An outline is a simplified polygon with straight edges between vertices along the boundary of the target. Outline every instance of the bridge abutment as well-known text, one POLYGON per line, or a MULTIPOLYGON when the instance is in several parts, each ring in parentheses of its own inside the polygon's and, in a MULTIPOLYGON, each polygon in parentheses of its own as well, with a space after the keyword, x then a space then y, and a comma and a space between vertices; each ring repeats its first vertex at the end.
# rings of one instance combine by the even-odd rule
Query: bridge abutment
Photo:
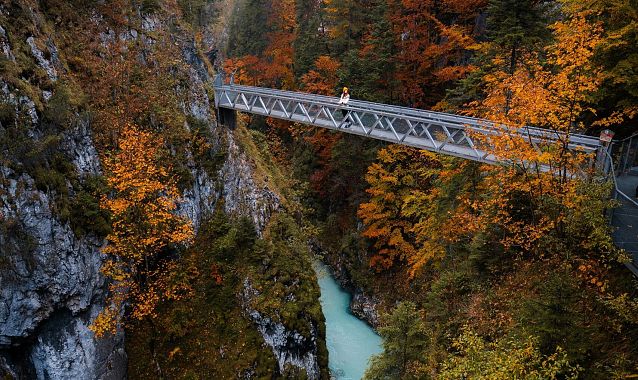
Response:
POLYGON ((237 120, 236 113, 234 110, 225 108, 218 108, 218 122, 222 125, 230 129, 235 129, 237 120))

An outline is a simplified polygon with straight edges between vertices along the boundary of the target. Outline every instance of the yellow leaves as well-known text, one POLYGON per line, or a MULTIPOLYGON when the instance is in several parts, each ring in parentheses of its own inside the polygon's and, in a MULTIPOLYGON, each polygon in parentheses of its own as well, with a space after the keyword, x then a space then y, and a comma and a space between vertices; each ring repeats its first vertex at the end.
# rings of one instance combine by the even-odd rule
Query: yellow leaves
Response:
POLYGON ((360 205, 358 215, 362 220, 366 227, 361 234, 374 241, 374 246, 378 251, 370 258, 370 265, 378 270, 390 268, 394 265, 407 262, 416 254, 417 249, 415 245, 418 239, 415 235, 414 225, 423 217, 423 212, 421 200, 427 199, 435 177, 433 172, 438 170, 440 163, 434 154, 399 145, 393 145, 378 152, 378 161, 369 167, 366 179, 370 186, 366 191, 370 196, 369 201, 360 205))
POLYGON ((577 276, 585 283, 591 288, 600 294, 604 294, 608 287, 607 281, 603 279, 607 275, 606 271, 608 271, 595 260, 587 260, 578 265, 577 270, 577 276))
POLYGON ((628 106, 623 109, 619 111, 614 111, 609 117, 598 120, 593 123, 593 126, 609 127, 609 126, 621 124, 628 119, 632 119, 638 116, 638 106, 628 106))
MULTIPOLYGON (((485 126, 492 134, 472 135, 479 144, 504 163, 503 166, 483 167, 483 178, 477 190, 483 197, 470 201, 471 195, 465 194, 461 202, 467 208, 459 207, 451 217, 458 224, 465 224, 468 232, 485 231, 494 226, 504 233, 499 242, 507 248, 514 247, 528 251, 534 250, 550 233, 561 231, 566 220, 586 204, 586 197, 578 192, 580 182, 577 176, 592 157, 569 150, 567 140, 581 126, 582 115, 588 111, 587 101, 603 80, 599 69, 592 62, 594 50, 600 42, 601 28, 599 24, 589 22, 585 12, 559 22, 552 27, 556 40, 547 50, 547 62, 532 53, 522 57, 513 74, 502 69, 489 73, 483 78, 487 88, 485 99, 470 104, 468 113, 492 120, 495 124, 485 126), (547 128, 546 137, 541 136, 533 140, 526 136, 514 136, 510 133, 528 125, 547 128)), ((503 67, 508 57, 496 57, 493 63, 495 67, 503 67)))
POLYGON ((93 321, 89 327, 94 333, 96 337, 102 337, 106 335, 112 335, 116 333, 118 327, 119 311, 115 307, 111 306, 107 306, 93 321))
MULTIPOLYGON (((521 62, 512 74, 505 71, 497 71, 484 76, 488 89, 488 96, 482 102, 470 104, 474 115, 485 117, 494 121, 516 127, 528 125, 542 126, 555 131, 571 132, 578 121, 581 114, 587 110, 585 103, 590 95, 598 88, 604 78, 600 69, 594 66, 591 60, 595 49, 601 42, 601 26, 596 23, 590 23, 586 18, 587 14, 578 14, 566 21, 557 22, 552 28, 556 37, 556 43, 548 48, 548 61, 545 65, 538 56, 529 54, 521 58, 521 62)), ((496 66, 504 63, 505 57, 497 57, 493 62, 496 66)))
POLYGON ((171 361, 175 355, 182 351, 180 347, 175 347, 174 349, 169 352, 168 357, 169 361, 171 361))
POLYGON ((114 191, 113 197, 103 197, 100 205, 111 213, 113 222, 112 231, 107 237, 108 244, 102 251, 108 257, 102 268, 103 274, 112 280, 108 305, 98 316, 92 325, 97 337, 113 331, 120 322, 120 313, 125 302, 130 301, 133 318, 141 319, 147 316, 153 316, 157 305, 163 299, 176 299, 189 292, 188 281, 171 282, 171 277, 176 268, 166 255, 168 249, 176 245, 189 243, 193 236, 193 227, 186 219, 175 215, 179 193, 174 181, 162 159, 161 149, 163 142, 155 136, 132 125, 127 125, 122 133, 117 152, 103 161, 108 184, 114 191))

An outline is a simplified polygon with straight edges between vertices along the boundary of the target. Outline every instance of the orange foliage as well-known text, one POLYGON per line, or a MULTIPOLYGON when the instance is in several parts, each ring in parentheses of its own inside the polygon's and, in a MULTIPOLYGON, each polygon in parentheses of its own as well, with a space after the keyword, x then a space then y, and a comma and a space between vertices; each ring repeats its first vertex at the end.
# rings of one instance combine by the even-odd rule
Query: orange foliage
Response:
POLYGON ((302 76, 301 80, 303 87, 306 92, 323 95, 333 96, 338 82, 337 72, 340 67, 340 63, 332 57, 326 56, 319 56, 315 62, 315 68, 302 76))
POLYGON ((173 275, 176 264, 168 258, 170 249, 176 245, 187 243, 193 236, 192 225, 185 219, 174 214, 179 195, 175 182, 161 155, 162 141, 148 132, 143 132, 133 125, 126 125, 119 140, 117 153, 103 160, 108 183, 113 190, 114 196, 102 198, 102 206, 112 214, 113 228, 107 239, 108 245, 103 249, 106 259, 101 271, 111 280, 109 304, 97 317, 91 327, 98 337, 115 330, 121 320, 122 309, 126 301, 130 301, 132 317, 138 319, 153 315, 157 304, 163 299, 178 299, 190 291, 188 281, 178 280, 173 275))
POLYGON ((99 56, 87 54, 90 60, 87 64, 91 70, 82 81, 87 84, 92 95, 91 102, 95 111, 96 139, 99 148, 110 148, 115 145, 121 132, 127 125, 144 123, 156 130, 163 130, 168 139, 183 138, 186 132, 184 128, 184 116, 180 108, 179 94, 177 90, 179 82, 185 78, 187 69, 184 63, 176 59, 180 53, 168 34, 157 34, 154 48, 147 50, 135 45, 118 41, 94 48, 100 52, 99 56), (139 56, 144 54, 146 62, 140 62, 139 56))
POLYGON ((473 23, 468 21, 466 26, 462 21, 471 19, 485 2, 481 1, 474 1, 466 4, 462 2, 450 0, 446 2, 450 13, 458 12, 458 22, 453 25, 447 25, 438 20, 436 1, 410 0, 391 0, 390 7, 394 12, 390 15, 399 52, 394 59, 397 65, 396 78, 401 84, 402 92, 400 99, 403 103, 418 107, 428 106, 432 100, 426 90, 437 85, 462 78, 471 68, 464 63, 463 56, 474 43, 472 36, 473 23))
POLYGON ((294 53, 293 46, 296 36, 295 32, 297 27, 295 4, 295 0, 273 0, 270 24, 274 26, 275 31, 268 35, 269 43, 265 51, 265 58, 266 62, 264 75, 268 83, 277 87, 285 89, 294 89, 293 56, 294 53))
POLYGON ((591 61, 594 50, 600 41, 601 30, 599 25, 588 22, 586 15, 582 14, 553 26, 556 42, 547 51, 548 61, 545 65, 536 57, 528 56, 512 75, 501 70, 485 77, 488 89, 486 99, 471 104, 471 114, 495 120, 494 136, 475 136, 489 147, 491 153, 504 162, 503 166, 483 166, 484 175, 477 191, 486 196, 474 200, 466 198, 454 217, 465 232, 474 232, 497 225, 503 232, 500 242, 506 247, 519 247, 526 251, 534 250, 551 231, 562 237, 566 220, 587 202, 586 195, 579 191, 581 176, 591 158, 581 153, 570 150, 568 146, 569 137, 576 131, 583 129, 581 118, 584 113, 590 111, 587 107, 588 98, 600 85, 602 78, 600 71, 591 61), (526 137, 513 137, 508 133, 526 125, 544 126, 549 136, 560 138, 555 142, 541 142, 535 148, 526 137))
POLYGON ((226 60, 223 67, 227 73, 237 70, 235 76, 236 83, 287 89, 294 89, 295 85, 293 69, 293 58, 294 54, 293 45, 296 35, 297 22, 295 16, 295 0, 273 0, 272 11, 267 21, 274 31, 267 35, 268 43, 263 56, 259 57, 250 55, 226 60))
MULTIPOLYGON (((325 185, 329 179, 333 172, 332 161, 333 150, 335 146, 341 139, 341 135, 328 130, 316 128, 309 131, 304 137, 305 141, 311 144, 318 157, 319 168, 310 176, 311 187, 322 197, 327 195, 327 189, 325 185)), ((339 62, 332 58, 327 56, 319 56, 315 62, 314 69, 302 76, 301 80, 305 91, 323 95, 333 95, 338 82, 337 72, 340 66, 339 62)))
POLYGON ((399 145, 392 145, 378 152, 378 161, 369 167, 366 179, 370 186, 366 191, 371 195, 369 201, 360 205, 357 216, 361 218, 366 227, 362 235, 372 240, 376 249, 370 260, 370 266, 378 270, 387 269, 397 264, 404 263, 414 256, 417 250, 416 245, 417 237, 414 233, 414 226, 418 221, 410 211, 411 207, 411 199, 416 193, 425 194, 432 188, 435 176, 441 164, 433 153, 399 145))
POLYGON ((227 73, 234 73, 234 81, 238 84, 258 86, 261 85, 264 79, 263 72, 264 72, 263 65, 263 61, 258 57, 252 55, 248 55, 240 58, 228 59, 224 62, 224 71, 227 73))
MULTIPOLYGON (((568 149, 568 138, 582 127, 582 115, 588 111, 587 102, 602 80, 599 69, 592 63, 593 52, 600 40, 600 26, 590 23, 583 14, 553 25, 556 41, 547 51, 545 61, 529 56, 514 72, 496 71, 487 75, 487 97, 481 102, 472 103, 468 113, 496 121, 491 136, 474 136, 493 155, 503 161, 503 165, 478 165, 467 162, 447 164, 448 160, 404 147, 390 147, 379 152, 379 161, 370 167, 366 179, 370 185, 370 201, 361 205, 358 214, 366 226, 363 235, 373 240, 376 250, 370 263, 378 269, 388 268, 397 263, 408 263, 411 277, 427 263, 444 255, 451 243, 482 233, 495 237, 502 246, 528 252, 549 252, 541 247, 551 245, 558 253, 568 228, 588 228, 583 215, 593 195, 583 191, 583 171, 589 170, 590 156, 568 149), (534 147, 526 137, 513 137, 509 132, 527 125, 543 126, 549 135, 559 137, 557 142, 540 142, 534 147)), ((601 249, 583 241, 575 243, 585 252, 601 249)))

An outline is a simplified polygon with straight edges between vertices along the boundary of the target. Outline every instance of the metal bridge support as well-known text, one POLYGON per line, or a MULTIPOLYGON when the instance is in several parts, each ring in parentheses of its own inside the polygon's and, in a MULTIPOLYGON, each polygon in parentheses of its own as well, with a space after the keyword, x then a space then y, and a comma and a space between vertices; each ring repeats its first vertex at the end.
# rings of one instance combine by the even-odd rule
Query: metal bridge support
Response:
POLYGON ((233 109, 222 108, 218 108, 218 122, 222 125, 230 129, 235 129, 236 127, 236 111, 232 110, 233 109))
MULTIPOLYGON (((489 121, 463 116, 368 102, 353 99, 345 106, 338 104, 338 99, 333 97, 233 84, 232 76, 227 85, 224 75, 220 74, 214 81, 215 105, 221 112, 228 109, 320 127, 432 151, 485 163, 502 164, 501 160, 493 155, 488 146, 492 135, 497 134, 502 128, 489 121), (484 138, 476 138, 480 134, 484 138)), ((568 136, 560 132, 530 127, 524 127, 508 132, 513 135, 523 137, 539 150, 558 139, 568 139, 569 148, 585 153, 595 154, 601 145, 598 138, 574 134, 568 136)), ((221 116, 225 123, 235 121, 225 114, 221 116)))

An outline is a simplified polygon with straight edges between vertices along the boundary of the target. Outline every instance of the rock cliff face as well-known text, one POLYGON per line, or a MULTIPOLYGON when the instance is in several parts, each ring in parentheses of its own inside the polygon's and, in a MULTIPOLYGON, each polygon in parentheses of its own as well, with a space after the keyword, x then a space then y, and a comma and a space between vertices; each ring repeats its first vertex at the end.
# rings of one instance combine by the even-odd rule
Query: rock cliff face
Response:
MULTIPOLYGON (((121 332, 108 339, 95 340, 88 326, 93 317, 100 311, 106 282, 100 273, 102 240, 91 234, 80 237, 75 234, 68 222, 64 222, 52 211, 54 202, 50 193, 38 189, 33 178, 25 173, 19 173, 5 165, 12 157, 3 157, 3 163, 0 167, 0 218, 3 228, 0 234, 1 259, 0 274, 0 374, 5 373, 16 378, 45 378, 56 379, 85 378, 108 379, 124 378, 126 369, 126 356, 123 349, 123 336, 121 332)), ((59 148, 73 165, 79 178, 100 173, 99 159, 91 138, 90 125, 84 121, 61 135, 59 148)), ((33 99, 20 93, 3 79, 0 83, 0 102, 18 117, 26 114, 27 134, 35 143, 42 139, 42 122, 33 99)), ((58 80, 61 66, 55 42, 38 34, 25 39, 33 60, 46 74, 53 84, 58 80)), ((16 61, 4 27, 0 27, 0 45, 4 59, 16 61)), ((42 20, 33 9, 33 24, 41 28, 42 20)), ((41 99, 46 102, 52 95, 43 89, 41 99)))
POLYGON ((0 207, 5 223, 9 223, 8 233, 1 237, 0 245, 19 254, 8 256, 0 278, 0 349, 10 372, 22 373, 25 378, 36 374, 38 378, 72 378, 73 371, 83 371, 95 378, 113 378, 111 374, 124 371, 126 357, 121 349, 123 336, 119 334, 110 339, 94 340, 88 328, 91 318, 99 311, 100 303, 104 296, 104 279, 100 273, 102 241, 90 236, 77 238, 68 224, 64 224, 51 213, 51 199, 44 193, 36 189, 32 178, 25 174, 17 175, 7 167, 0 169, 3 186, 0 207))
POLYGON ((251 285, 249 281, 245 279, 243 291, 242 299, 246 313, 256 325, 265 342, 272 350, 277 360, 280 373, 285 373, 287 367, 291 367, 304 370, 308 379, 312 380, 316 380, 320 378, 320 373, 318 351, 317 327, 311 324, 309 327, 311 333, 310 337, 306 337, 301 333, 287 329, 281 322, 274 321, 270 318, 263 315, 249 306, 250 302, 258 293, 251 285))
POLYGON ((369 296, 362 292, 358 290, 354 292, 350 305, 350 308, 353 314, 359 318, 367 322, 375 328, 379 326, 380 322, 377 308, 379 303, 379 301, 374 297, 369 296))
POLYGON ((266 187, 258 187, 253 178, 254 166, 246 155, 236 143, 231 131, 227 131, 228 151, 228 157, 221 171, 223 183, 222 190, 222 194, 225 200, 225 209, 227 213, 234 214, 247 215, 251 217, 259 235, 266 226, 271 216, 280 206, 280 201, 277 195, 272 191, 266 187))
MULTIPOLYGON (((54 194, 40 189, 32 176, 9 166, 12 157, 4 157, 0 164, 0 248, 0 340, 0 377, 23 379, 122 379, 126 377, 126 354, 124 350, 124 334, 121 330, 113 337, 96 340, 88 326, 103 307, 107 283, 100 272, 102 239, 91 233, 79 237, 68 221, 64 221, 54 210, 54 194)), ((188 166, 194 182, 185 191, 178 212, 192 220, 196 229, 222 198, 226 212, 250 216, 261 235, 271 216, 280 206, 280 201, 272 190, 255 185, 253 164, 234 140, 232 132, 217 127, 206 87, 210 78, 205 64, 198 53, 192 38, 176 35, 176 41, 181 47, 182 59, 189 67, 190 77, 183 106, 184 113, 207 125, 215 136, 220 136, 213 149, 227 152, 225 162, 216 175, 212 175, 192 159, 188 166)), ((250 311, 246 310, 277 357, 282 370, 287 364, 305 369, 310 379, 318 378, 319 370, 316 355, 316 339, 307 342, 301 335, 250 311)), ((45 73, 51 84, 57 82, 69 67, 60 57, 50 25, 37 7, 30 8, 29 21, 34 25, 33 34, 22 42, 35 65, 45 73)), ((75 173, 80 180, 100 174, 100 160, 92 139, 90 120, 83 120, 64 132, 57 148, 73 165, 75 173)), ((26 120, 27 135, 34 143, 44 140, 42 115, 36 103, 47 103, 53 94, 47 89, 41 89, 36 99, 26 95, 10 82, 0 77, 0 104, 7 105, 11 113, 26 120)), ((101 39, 105 42, 115 39, 152 43, 146 33, 168 27, 154 17, 142 17, 140 29, 117 35, 106 27, 101 39)), ((0 58, 15 62, 15 56, 6 25, 0 25, 0 58)), ((0 15, 7 13, 0 4, 0 15)), ((67 180, 69 191, 73 194, 73 188, 67 180)), ((0 134, 6 129, 0 123, 0 134)))

